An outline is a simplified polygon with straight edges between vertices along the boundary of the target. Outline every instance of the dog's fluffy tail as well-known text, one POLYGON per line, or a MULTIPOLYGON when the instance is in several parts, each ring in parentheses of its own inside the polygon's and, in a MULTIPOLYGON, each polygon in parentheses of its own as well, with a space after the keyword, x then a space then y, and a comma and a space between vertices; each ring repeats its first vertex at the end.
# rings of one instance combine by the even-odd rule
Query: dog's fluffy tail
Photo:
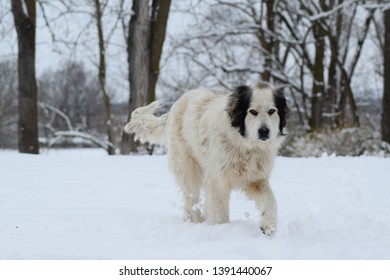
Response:
POLYGON ((124 131, 129 134, 134 133, 135 135, 135 140, 138 140, 143 143, 147 142, 149 143, 163 145, 163 147, 166 143, 165 128, 167 120, 168 114, 165 114, 159 117, 154 116, 153 114, 156 109, 158 109, 159 105, 158 101, 155 101, 150 104, 146 106, 138 108, 131 114, 130 122, 124 127, 124 131))

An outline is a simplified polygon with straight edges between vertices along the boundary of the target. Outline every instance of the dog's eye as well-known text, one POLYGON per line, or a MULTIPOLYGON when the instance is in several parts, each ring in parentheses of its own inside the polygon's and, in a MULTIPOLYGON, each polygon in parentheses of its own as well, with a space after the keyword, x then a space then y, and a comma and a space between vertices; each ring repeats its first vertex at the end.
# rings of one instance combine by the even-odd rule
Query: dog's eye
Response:
POLYGON ((258 112, 257 111, 252 109, 252 110, 249 111, 252 115, 257 116, 258 114, 258 112))
POLYGON ((275 113, 277 111, 274 109, 270 109, 268 112, 269 115, 271 115, 275 113))

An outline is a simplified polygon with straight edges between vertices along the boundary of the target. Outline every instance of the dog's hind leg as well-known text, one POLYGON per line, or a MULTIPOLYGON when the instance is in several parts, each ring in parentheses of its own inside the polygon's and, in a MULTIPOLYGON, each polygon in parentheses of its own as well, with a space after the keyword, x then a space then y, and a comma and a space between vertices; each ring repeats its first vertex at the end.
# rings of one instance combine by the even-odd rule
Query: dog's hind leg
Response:
POLYGON ((199 204, 200 198, 201 185, 203 178, 202 172, 200 167, 196 160, 189 155, 185 156, 183 153, 174 155, 176 154, 171 150, 171 156, 170 160, 171 164, 171 168, 175 175, 176 181, 179 186, 184 199, 184 219, 192 222, 199 223, 203 222, 204 219, 201 213, 199 204), (182 161, 177 159, 183 159, 182 161))
POLYGON ((261 216, 260 227, 263 233, 267 235, 271 235, 276 230, 277 226, 277 206, 275 198, 273 193, 269 185, 268 180, 261 180, 263 181, 254 182, 248 185, 244 190, 247 194, 248 198, 254 200, 257 207, 260 212, 261 216))

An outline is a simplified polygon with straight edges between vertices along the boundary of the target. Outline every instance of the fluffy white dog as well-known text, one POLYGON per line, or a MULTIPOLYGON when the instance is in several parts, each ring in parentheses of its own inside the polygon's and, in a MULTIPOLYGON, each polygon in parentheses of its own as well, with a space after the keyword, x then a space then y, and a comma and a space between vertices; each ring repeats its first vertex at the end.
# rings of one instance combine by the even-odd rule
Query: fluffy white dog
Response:
POLYGON ((277 92, 269 83, 261 82, 250 86, 239 86, 232 92, 228 94, 211 90, 200 89, 187 92, 172 106, 170 112, 159 117, 154 116, 153 112, 158 108, 158 103, 154 102, 149 105, 135 110, 131 116, 131 120, 125 127, 126 133, 135 133, 135 137, 142 142, 148 142, 158 144, 167 147, 168 153, 169 165, 175 176, 184 198, 184 203, 186 219, 195 222, 204 222, 204 216, 213 224, 225 223, 229 222, 229 198, 231 190, 238 188, 247 194, 250 199, 254 200, 261 216, 260 227, 264 234, 271 235, 277 228, 277 207, 275 198, 269 184, 269 177, 279 148, 283 142, 287 111, 286 100, 281 92, 277 92), (205 191, 205 216, 201 211, 198 206, 202 186, 205 191))

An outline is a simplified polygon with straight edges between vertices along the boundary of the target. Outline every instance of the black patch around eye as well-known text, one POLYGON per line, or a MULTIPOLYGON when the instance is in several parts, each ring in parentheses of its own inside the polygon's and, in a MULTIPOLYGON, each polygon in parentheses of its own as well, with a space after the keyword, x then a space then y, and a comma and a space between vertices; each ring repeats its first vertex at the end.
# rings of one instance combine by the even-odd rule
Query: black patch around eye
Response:
POLYGON ((229 102, 227 108, 228 115, 231 119, 231 126, 238 128, 240 135, 244 137, 246 130, 245 124, 245 120, 251 99, 251 94, 252 92, 249 86, 242 85, 237 87, 229 97, 229 102))
POLYGON ((277 108, 278 113, 280 120, 279 126, 280 134, 282 135, 286 135, 283 133, 283 129, 286 125, 287 118, 289 109, 288 108, 286 99, 281 91, 278 91, 274 93, 274 101, 277 108))

